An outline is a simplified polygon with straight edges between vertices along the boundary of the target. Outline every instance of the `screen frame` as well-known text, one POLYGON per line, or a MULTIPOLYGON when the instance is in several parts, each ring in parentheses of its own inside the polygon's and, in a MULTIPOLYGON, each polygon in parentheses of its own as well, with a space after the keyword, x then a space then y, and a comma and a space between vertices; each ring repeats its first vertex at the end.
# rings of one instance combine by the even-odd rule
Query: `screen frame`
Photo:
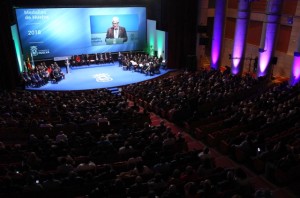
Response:
MULTIPOLYGON (((26 55, 24 49, 23 43, 21 37, 20 29, 19 24, 17 18, 17 9, 62 9, 67 8, 65 9, 76 8, 82 8, 87 9, 92 8, 90 9, 99 8, 103 9, 102 8, 106 9, 106 8, 110 9, 121 8, 141 8, 145 9, 145 16, 143 20, 141 20, 142 23, 147 24, 148 13, 148 8, 147 6, 143 4, 144 5, 133 5, 109 6, 111 5, 103 6, 96 5, 90 6, 91 5, 83 6, 78 6, 74 5, 68 6, 69 5, 57 6, 14 6, 13 8, 13 12, 15 19, 15 24, 17 27, 18 36, 20 41, 20 45, 24 61, 26 59, 26 55)), ((145 27, 145 31, 143 32, 143 36, 145 39, 142 43, 142 47, 139 48, 141 49, 131 50, 115 51, 110 53, 115 54, 119 52, 121 52, 140 51, 138 52, 144 51, 147 46, 148 35, 147 34, 147 25, 145 27)), ((35 59, 35 61, 52 60, 56 58, 56 56, 54 56, 47 58, 35 59)), ((107 52, 108 51, 103 51, 103 53, 107 52)), ((65 57, 69 56, 71 55, 67 55, 65 57)))

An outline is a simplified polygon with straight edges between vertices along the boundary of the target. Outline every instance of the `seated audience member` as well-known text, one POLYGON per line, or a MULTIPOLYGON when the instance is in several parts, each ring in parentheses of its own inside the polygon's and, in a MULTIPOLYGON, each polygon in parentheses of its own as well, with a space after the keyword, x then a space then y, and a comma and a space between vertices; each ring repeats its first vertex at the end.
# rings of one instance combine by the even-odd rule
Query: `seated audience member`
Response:
POLYGON ((199 186, 200 190, 196 193, 198 193, 199 197, 216 197, 217 195, 216 189, 215 188, 211 181, 212 180, 206 179, 204 181, 200 182, 200 188, 199 186))
POLYGON ((120 178, 116 178, 113 182, 113 183, 110 189, 110 193, 111 197, 116 197, 114 198, 120 197, 124 197, 127 193, 126 183, 121 179, 120 178))
POLYGON ((149 178, 153 173, 153 172, 148 166, 144 165, 143 161, 137 161, 134 167, 131 169, 127 171, 123 172, 120 173, 120 177, 122 178, 126 178, 134 176, 140 176, 144 178, 145 176, 145 178, 149 178))
POLYGON ((175 185, 177 189, 181 192, 180 190, 182 189, 185 182, 183 180, 182 181, 180 177, 181 175, 181 171, 178 169, 174 169, 172 174, 168 179, 167 181, 168 185, 175 185))
POLYGON ((217 185, 218 190, 221 192, 223 192, 236 189, 237 187, 237 183, 235 179, 234 172, 233 170, 227 170, 226 173, 226 177, 222 180, 219 181, 217 185))
POLYGON ((143 178, 140 176, 136 176, 135 183, 130 186, 128 190, 128 194, 126 194, 130 197, 139 197, 146 196, 148 193, 148 187, 147 183, 145 183, 143 182, 143 178))
POLYGON ((68 174, 75 169, 74 168, 71 164, 68 163, 66 158, 62 158, 60 161, 60 165, 58 165, 57 170, 58 173, 64 175, 68 174))
POLYGON ((128 141, 125 141, 124 146, 120 147, 118 153, 121 158, 122 159, 126 160, 134 154, 134 150, 132 146, 130 145, 128 141))
POLYGON ((74 170, 74 171, 79 172, 95 171, 96 169, 96 164, 93 162, 90 161, 86 163, 80 163, 74 170))
POLYGON ((187 198, 197 198, 201 196, 198 195, 198 191, 199 189, 196 183, 191 181, 192 182, 187 182, 184 186, 184 197, 187 198))
POLYGON ((279 159, 277 166, 279 168, 283 170, 287 170, 299 164, 299 156, 297 159, 297 156, 293 153, 287 153, 286 155, 279 159))
POLYGON ((133 175, 145 177, 148 177, 153 174, 153 171, 146 165, 141 161, 138 161, 136 164, 136 165, 132 171, 130 172, 132 176, 133 175))
POLYGON ((180 198, 182 197, 181 193, 180 193, 175 185, 169 185, 169 187, 162 193, 161 198, 180 198))
POLYGON ((246 137, 245 135, 245 138, 241 143, 237 145, 233 145, 233 148, 238 148, 242 150, 247 156, 255 156, 256 154, 256 147, 254 145, 253 140, 251 136, 247 135, 246 137))
POLYGON ((174 151, 176 143, 176 139, 174 134, 173 133, 169 133, 165 139, 163 140, 162 145, 164 149, 164 150, 173 149, 173 151, 174 151))
POLYGON ((185 168, 184 172, 182 172, 180 178, 182 181, 189 182, 197 181, 199 178, 197 173, 192 166, 188 165, 185 168))
POLYGON ((166 128, 165 121, 161 120, 159 125, 157 126, 156 127, 157 130, 161 133, 165 132, 167 127, 166 128))
POLYGON ((69 154, 63 149, 62 152, 61 150, 62 155, 57 157, 58 164, 59 163, 61 163, 61 160, 66 160, 66 163, 71 165, 74 166, 76 162, 75 161, 71 155, 69 154))
POLYGON ((167 187, 167 182, 165 181, 160 173, 156 173, 153 178, 148 181, 148 186, 149 190, 152 190, 153 191, 158 195, 162 194, 166 189, 167 187))
POLYGON ((185 152, 183 151, 188 151, 188 146, 183 134, 180 132, 179 132, 176 140, 177 150, 179 152, 183 152, 181 151, 185 152))
POLYGON ((160 159, 158 163, 154 164, 152 169, 157 175, 157 173, 161 174, 164 179, 165 179, 170 176, 171 172, 171 169, 170 164, 167 159, 164 158, 166 157, 160 157, 160 159))
POLYGON ((44 128, 53 128, 54 126, 49 122, 51 121, 45 120, 44 121, 40 123, 39 127, 44 128))
POLYGON ((243 197, 249 197, 249 198, 253 196, 254 190, 252 184, 251 184, 247 175, 241 168, 237 168, 236 170, 235 168, 235 180, 237 184, 237 187, 236 192, 242 196, 243 197))
POLYGON ((65 188, 71 189, 78 188, 82 188, 84 184, 84 179, 75 172, 73 171, 69 171, 71 172, 67 173, 67 177, 64 177, 62 180, 62 186, 65 188))
POLYGON ((26 183, 23 187, 23 192, 26 193, 40 193, 44 190, 42 185, 39 182, 33 175, 29 175, 26 179, 26 183))
POLYGON ((128 169, 132 170, 135 166, 136 164, 142 162, 143 160, 141 156, 136 156, 138 157, 132 157, 127 160, 127 165, 128 169))
POLYGON ((34 170, 38 170, 40 169, 42 164, 42 160, 37 156, 35 152, 30 152, 27 157, 26 159, 26 163, 30 169, 34 170))
POLYGON ((256 190, 254 194, 254 198, 273 198, 272 192, 269 190, 263 189, 260 189, 256 190))
POLYGON ((207 147, 205 147, 202 152, 199 153, 198 156, 200 160, 200 161, 202 164, 206 163, 210 163, 209 164, 210 167, 214 167, 214 162, 213 158, 210 153, 210 149, 207 147))
POLYGON ((58 135, 56 137, 56 143, 68 143, 68 138, 66 134, 65 135, 63 131, 60 131, 58 135))
POLYGON ((62 188, 62 182, 60 180, 56 179, 55 178, 53 174, 49 174, 46 176, 46 180, 41 183, 43 187, 43 189, 47 192, 51 192, 59 190, 62 188))

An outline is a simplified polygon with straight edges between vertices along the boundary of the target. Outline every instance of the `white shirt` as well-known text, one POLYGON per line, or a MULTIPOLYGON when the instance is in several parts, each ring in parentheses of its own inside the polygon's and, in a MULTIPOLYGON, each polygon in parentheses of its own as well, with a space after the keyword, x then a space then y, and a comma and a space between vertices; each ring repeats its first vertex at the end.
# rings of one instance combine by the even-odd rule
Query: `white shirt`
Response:
POLYGON ((114 29, 114 38, 118 38, 119 33, 119 29, 114 29))

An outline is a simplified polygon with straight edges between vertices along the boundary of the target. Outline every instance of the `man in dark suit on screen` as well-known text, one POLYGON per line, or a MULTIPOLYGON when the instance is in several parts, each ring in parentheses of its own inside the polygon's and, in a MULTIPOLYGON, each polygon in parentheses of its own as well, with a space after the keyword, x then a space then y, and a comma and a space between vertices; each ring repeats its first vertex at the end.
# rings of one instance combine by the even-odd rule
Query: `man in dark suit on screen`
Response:
POLYGON ((119 18, 117 17, 113 17, 112 22, 112 27, 108 28, 106 36, 106 39, 117 39, 122 38, 122 41, 125 42, 128 40, 126 29, 123 27, 119 26, 119 18))

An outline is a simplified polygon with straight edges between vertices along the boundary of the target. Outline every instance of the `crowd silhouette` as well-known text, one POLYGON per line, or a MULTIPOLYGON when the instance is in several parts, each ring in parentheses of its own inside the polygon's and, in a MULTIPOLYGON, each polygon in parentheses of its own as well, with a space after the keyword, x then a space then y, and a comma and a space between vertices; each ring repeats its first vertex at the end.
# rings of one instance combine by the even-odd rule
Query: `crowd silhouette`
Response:
POLYGON ((104 89, 81 91, 52 92, 16 90, 0 92, 0 156, 0 195, 4 197, 40 196, 47 197, 77 197, 81 196, 96 197, 256 197, 273 197, 267 189, 255 189, 242 169, 238 167, 225 168, 216 166, 214 159, 210 153, 210 147, 216 148, 238 162, 246 164, 255 171, 261 171, 272 181, 285 185, 299 177, 299 120, 299 86, 290 87, 287 83, 273 84, 263 79, 255 79, 249 75, 235 76, 220 71, 204 69, 196 72, 180 72, 176 74, 122 87, 121 95, 112 94, 109 90, 104 89), (208 147, 197 150, 190 150, 183 135, 174 131, 166 125, 165 120, 184 128, 192 136, 206 143, 208 147), (151 124, 150 111, 162 117, 158 125, 151 124))

